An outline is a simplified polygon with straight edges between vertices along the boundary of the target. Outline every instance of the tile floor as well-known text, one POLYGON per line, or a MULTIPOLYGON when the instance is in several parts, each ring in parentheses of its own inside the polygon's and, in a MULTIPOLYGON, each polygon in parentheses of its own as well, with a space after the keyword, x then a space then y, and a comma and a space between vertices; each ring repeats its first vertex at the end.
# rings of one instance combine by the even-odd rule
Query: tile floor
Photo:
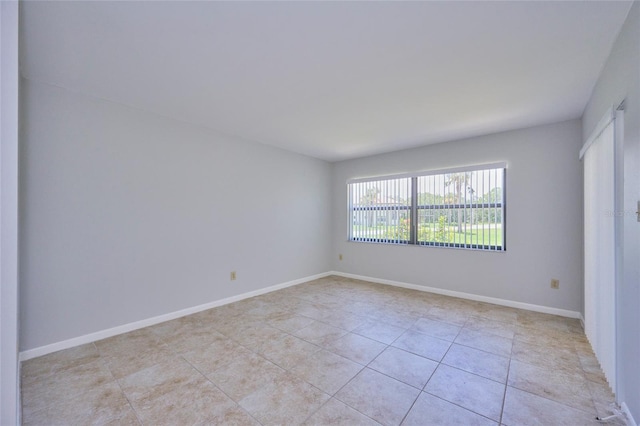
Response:
POLYGON ((337 277, 328 277, 110 338, 30 360, 22 365, 23 420, 25 425, 175 425, 198 424, 253 425, 498 425, 596 425, 595 417, 610 415, 613 398, 578 321, 554 316, 337 277))

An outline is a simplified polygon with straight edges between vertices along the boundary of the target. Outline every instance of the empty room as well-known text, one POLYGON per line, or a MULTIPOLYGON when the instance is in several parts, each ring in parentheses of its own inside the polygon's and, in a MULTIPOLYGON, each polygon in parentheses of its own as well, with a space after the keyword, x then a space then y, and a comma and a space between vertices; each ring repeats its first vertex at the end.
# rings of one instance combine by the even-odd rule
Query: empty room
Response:
POLYGON ((640 417, 640 8, 638 1, 219 2, 196 1, 1 1, 0 111, 1 149, 0 424, 5 425, 637 425, 640 417))

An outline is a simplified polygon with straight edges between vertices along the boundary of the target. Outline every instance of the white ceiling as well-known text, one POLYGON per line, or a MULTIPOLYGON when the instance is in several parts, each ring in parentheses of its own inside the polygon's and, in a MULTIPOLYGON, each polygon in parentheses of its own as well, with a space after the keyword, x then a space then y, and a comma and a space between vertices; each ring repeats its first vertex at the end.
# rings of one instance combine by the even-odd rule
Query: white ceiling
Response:
POLYGON ((214 129, 220 132, 332 161, 580 117, 616 36, 632 3, 628 2, 266 2, 22 2, 21 65, 23 76, 214 129))

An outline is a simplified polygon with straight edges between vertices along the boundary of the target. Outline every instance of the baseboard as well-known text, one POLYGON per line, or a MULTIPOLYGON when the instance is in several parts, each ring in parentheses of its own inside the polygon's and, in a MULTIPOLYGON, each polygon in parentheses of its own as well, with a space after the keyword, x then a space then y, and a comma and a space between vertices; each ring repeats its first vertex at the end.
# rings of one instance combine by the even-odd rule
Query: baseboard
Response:
POLYGON ((585 320, 583 315, 581 314, 583 313, 579 313, 579 318, 581 325, 584 331, 585 327, 585 320))
POLYGON ((628 424, 628 426, 638 426, 627 405, 624 401, 621 404, 621 408, 622 410, 625 414, 627 418, 628 424))
POLYGON ((213 308, 271 292, 304 283, 331 275, 331 272, 327 272, 294 280, 230 297, 154 317, 126 324, 51 344, 20 352, 19 357, 19 361, 24 361, 51 353, 114 336, 185 316, 213 308))
POLYGON ((20 352, 19 357, 20 361, 24 361, 54 352, 92 342, 153 325, 238 301, 328 276, 334 275, 377 283, 466 299, 484 302, 521 309, 579 319, 584 323, 581 313, 572 311, 490 297, 455 291, 365 276, 334 271, 314 275, 283 283, 219 300, 150 318, 130 323, 104 330, 20 352))
POLYGON ((499 305, 543 313, 578 319, 582 317, 579 312, 525 303, 503 299, 444 289, 425 286, 371 277, 352 274, 334 271, 329 274, 348 278, 357 279, 387 285, 411 289, 426 292, 438 294, 499 305))

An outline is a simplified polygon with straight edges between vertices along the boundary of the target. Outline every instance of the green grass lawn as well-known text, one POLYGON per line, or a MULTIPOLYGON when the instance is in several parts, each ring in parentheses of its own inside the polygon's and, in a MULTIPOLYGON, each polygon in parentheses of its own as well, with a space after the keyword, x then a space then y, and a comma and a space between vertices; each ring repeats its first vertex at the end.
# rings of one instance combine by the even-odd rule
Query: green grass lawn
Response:
POLYGON ((467 227, 467 232, 457 233, 457 226, 453 227, 449 227, 449 231, 453 231, 451 234, 451 242, 463 244, 496 245, 502 246, 502 230, 500 225, 496 226, 492 224, 491 229, 487 226, 483 229, 481 225, 478 227, 474 226, 472 230, 467 227))
MULTIPOLYGON (((483 224, 471 225, 467 224, 466 233, 464 225, 461 233, 457 232, 457 225, 449 226, 445 227, 444 232, 447 237, 449 243, 476 245, 502 245, 502 229, 501 224, 483 224)), ((353 229, 354 233, 354 237, 360 237, 377 239, 392 238, 394 227, 387 227, 383 225, 379 225, 375 227, 370 227, 359 225, 354 225, 353 229)), ((438 224, 432 225, 425 226, 429 229, 429 238, 425 241, 434 241, 438 228, 438 224)), ((404 240, 408 240, 409 236, 406 230, 399 235, 399 239, 404 240)))

